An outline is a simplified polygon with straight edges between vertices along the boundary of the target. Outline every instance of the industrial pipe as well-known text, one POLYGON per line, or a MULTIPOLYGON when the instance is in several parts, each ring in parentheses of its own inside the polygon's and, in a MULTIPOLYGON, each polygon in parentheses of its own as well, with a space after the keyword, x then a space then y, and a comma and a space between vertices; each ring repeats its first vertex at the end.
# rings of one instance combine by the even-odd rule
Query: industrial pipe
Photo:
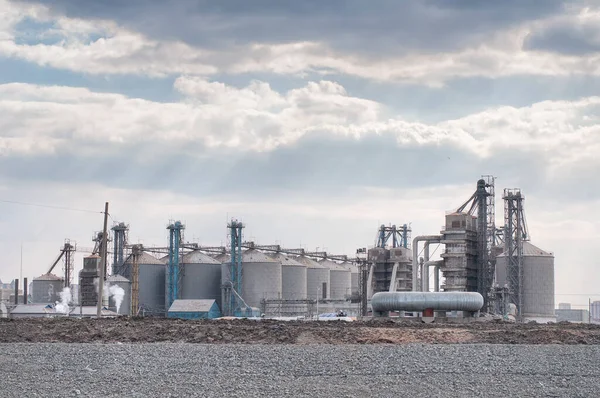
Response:
POLYGON ((23 280, 23 304, 28 304, 28 286, 27 281, 28 283, 28 279, 25 277, 23 280))
POLYGON ((406 311, 423 311, 427 309, 442 311, 458 311, 477 312, 482 308, 484 303, 482 295, 476 292, 396 292, 392 293, 388 292, 380 292, 373 295, 371 302, 373 312, 406 311))
POLYGON ((431 243, 441 243, 442 235, 425 235, 423 236, 418 236, 413 239, 413 251, 412 274, 412 290, 415 292, 419 291, 418 282, 418 255, 419 257, 418 243, 423 241, 431 243))
POLYGON ((17 305, 19 304, 19 279, 15 279, 14 282, 15 289, 14 294, 14 304, 17 305))
MULTIPOLYGON (((428 292, 429 290, 429 267, 436 267, 437 270, 443 263, 443 260, 438 260, 436 261, 428 261, 423 264, 422 271, 422 291, 424 292, 428 292)), ((435 284, 437 288, 438 287, 435 291, 439 291, 439 279, 435 284)))

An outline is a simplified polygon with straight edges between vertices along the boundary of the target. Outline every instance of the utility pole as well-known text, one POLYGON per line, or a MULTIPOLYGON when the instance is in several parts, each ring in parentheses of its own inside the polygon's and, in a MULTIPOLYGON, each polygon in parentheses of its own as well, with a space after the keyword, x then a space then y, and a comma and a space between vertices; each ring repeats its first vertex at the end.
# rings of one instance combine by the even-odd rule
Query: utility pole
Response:
POLYGON ((102 242, 103 243, 101 253, 101 269, 99 275, 99 281, 98 285, 99 291, 98 290, 97 313, 97 317, 100 318, 101 317, 101 313, 103 298, 104 280, 104 276, 106 271, 107 253, 107 233, 108 211, 109 204, 107 201, 105 204, 104 219, 103 231, 102 242))

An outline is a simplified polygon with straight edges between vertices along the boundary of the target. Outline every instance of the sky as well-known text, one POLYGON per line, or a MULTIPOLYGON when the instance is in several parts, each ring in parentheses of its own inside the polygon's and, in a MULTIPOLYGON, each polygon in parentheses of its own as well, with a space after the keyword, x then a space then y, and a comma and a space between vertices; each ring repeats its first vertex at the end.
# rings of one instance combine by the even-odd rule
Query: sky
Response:
MULTIPOLYGON (((354 254, 357 248, 373 245, 379 224, 410 224, 413 236, 439 233, 446 212, 455 209, 468 199, 481 175, 496 175, 497 225, 503 225, 502 189, 519 187, 526 197, 525 208, 532 243, 555 254, 556 300, 584 306, 590 297, 600 299, 600 270, 594 249, 600 234, 600 1, 510 0, 495 2, 471 0, 446 1, 346 0, 288 2, 227 0, 218 2, 191 0, 151 1, 0 0, 0 251, 0 280, 6 282, 19 276, 20 251, 23 246, 23 275, 32 278, 46 272, 66 238, 76 242, 79 248, 93 247, 92 236, 102 228, 104 202, 109 201, 110 224, 121 221, 130 224, 130 243, 166 246, 169 220, 185 222, 185 240, 206 245, 225 244, 227 219, 235 218, 245 222, 244 238, 261 243, 324 250, 333 254, 354 254), (28 206, 15 201, 54 207, 28 206)), ((78 270, 85 252, 78 252, 75 259, 78 270)))

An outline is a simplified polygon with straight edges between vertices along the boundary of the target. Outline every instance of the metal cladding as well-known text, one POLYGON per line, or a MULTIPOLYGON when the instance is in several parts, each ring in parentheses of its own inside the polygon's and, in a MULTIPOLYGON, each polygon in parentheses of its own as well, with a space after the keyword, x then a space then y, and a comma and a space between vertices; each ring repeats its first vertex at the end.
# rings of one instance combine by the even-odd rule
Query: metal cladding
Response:
POLYGON ((242 297, 249 306, 260 308, 262 299, 280 299, 282 295, 282 268, 281 263, 254 249, 250 249, 242 253, 242 297))
POLYGON ((307 298, 307 266, 299 262, 285 254, 281 253, 277 253, 269 256, 276 261, 280 262, 282 267, 282 298, 285 300, 303 300, 307 298))
POLYGON ((118 286, 123 289, 124 293, 122 301, 120 306, 118 310, 117 309, 116 302, 113 295, 109 295, 109 310, 113 311, 121 315, 130 315, 131 311, 131 282, 126 278, 120 275, 112 275, 107 278, 106 282, 109 287, 114 285, 118 286))
POLYGON ((98 288, 95 282, 99 276, 100 270, 100 264, 101 260, 100 256, 95 255, 91 255, 83 258, 83 268, 79 274, 79 292, 80 298, 79 302, 84 306, 96 306, 98 299, 98 288))
POLYGON ((441 270, 445 279, 444 291, 477 291, 478 286, 477 253, 478 248, 477 223, 477 218, 466 213, 451 213, 446 215, 446 223, 441 242, 445 244, 445 252, 440 255, 444 261, 441 270))
POLYGON ((314 261, 307 257, 301 256, 293 259, 307 266, 307 298, 312 300, 319 299, 319 300, 328 299, 331 297, 330 290, 330 269, 314 261))
POLYGON ((64 286, 64 279, 53 274, 46 274, 33 279, 31 286, 31 290, 32 302, 33 304, 52 303, 52 304, 61 300, 59 295, 64 286))
MULTIPOLYGON (((522 314, 526 317, 553 317, 555 313, 554 278, 554 255, 539 248, 527 241, 523 241, 523 305, 522 314)), ((505 253, 497 257, 496 264, 496 277, 497 283, 501 286, 507 285, 507 258, 505 253)))
POLYGON ((180 294, 180 299, 190 300, 207 299, 216 300, 220 309, 221 303, 221 263, 204 253, 196 250, 183 255, 181 275, 182 274, 180 294))
POLYGON ((333 261, 325 259, 318 263, 330 269, 330 298, 333 300, 344 300, 350 297, 351 291, 351 275, 350 270, 333 261))
MULTIPOLYGON (((139 255, 138 263, 139 265, 139 301, 140 315, 153 315, 164 316, 166 312, 165 307, 165 296, 166 264, 147 253, 143 252, 139 255)), ((120 274, 126 278, 131 279, 131 274, 132 256, 129 256, 126 260, 120 274)))
POLYGON ((423 311, 426 309, 431 309, 441 311, 461 311, 474 312, 478 311, 482 308, 484 303, 483 296, 476 292, 381 292, 373 295, 371 302, 372 308, 374 312, 400 311, 423 311))
POLYGON ((351 280, 351 295, 356 297, 359 293, 359 270, 357 266, 349 262, 344 262, 340 264, 340 265, 345 268, 349 270, 350 270, 351 280))

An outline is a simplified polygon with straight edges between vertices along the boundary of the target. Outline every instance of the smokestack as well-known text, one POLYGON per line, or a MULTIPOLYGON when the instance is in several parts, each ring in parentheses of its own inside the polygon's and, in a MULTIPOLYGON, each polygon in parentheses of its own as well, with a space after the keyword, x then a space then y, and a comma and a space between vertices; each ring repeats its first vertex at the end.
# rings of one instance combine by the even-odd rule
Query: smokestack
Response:
POLYGON ((23 279, 23 302, 24 304, 28 304, 28 281, 26 277, 24 278, 23 279))
POLYGON ((15 301, 15 305, 18 305, 19 297, 19 279, 15 279, 15 292, 14 297, 15 301))

